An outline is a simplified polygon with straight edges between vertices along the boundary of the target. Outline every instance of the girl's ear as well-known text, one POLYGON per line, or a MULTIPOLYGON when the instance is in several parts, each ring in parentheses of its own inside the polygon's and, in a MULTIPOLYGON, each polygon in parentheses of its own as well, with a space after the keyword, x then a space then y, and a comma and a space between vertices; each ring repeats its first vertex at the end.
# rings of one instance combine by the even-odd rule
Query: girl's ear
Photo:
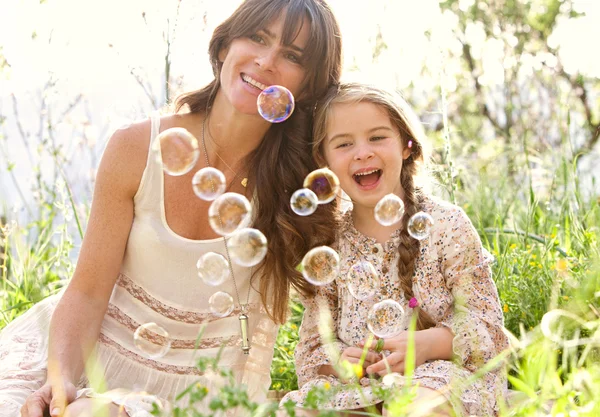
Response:
POLYGON ((412 149, 406 146, 405 146, 403 150, 403 159, 406 160, 411 154, 412 153, 412 149))

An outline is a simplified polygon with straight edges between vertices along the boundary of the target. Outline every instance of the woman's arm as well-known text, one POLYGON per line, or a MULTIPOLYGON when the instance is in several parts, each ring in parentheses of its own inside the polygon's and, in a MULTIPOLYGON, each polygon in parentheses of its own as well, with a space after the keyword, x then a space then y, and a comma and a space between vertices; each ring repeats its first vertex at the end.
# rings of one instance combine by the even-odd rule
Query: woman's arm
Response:
POLYGON ((111 293, 119 273, 133 219, 133 198, 138 188, 146 162, 150 134, 148 126, 136 125, 115 132, 109 141, 102 158, 97 175, 90 217, 74 274, 53 315, 50 327, 48 366, 48 383, 53 386, 54 398, 50 408, 52 412, 57 407, 64 411, 65 398, 55 398, 62 393, 56 391, 66 383, 76 385, 83 371, 86 361, 97 340, 111 293))

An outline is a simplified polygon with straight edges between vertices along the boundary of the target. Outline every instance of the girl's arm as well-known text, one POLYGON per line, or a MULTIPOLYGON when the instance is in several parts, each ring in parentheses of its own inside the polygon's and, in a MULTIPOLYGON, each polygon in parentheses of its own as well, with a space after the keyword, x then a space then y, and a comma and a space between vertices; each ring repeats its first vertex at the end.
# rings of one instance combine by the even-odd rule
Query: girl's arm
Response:
POLYGON ((442 250, 444 261, 442 268, 446 283, 454 298, 454 303, 447 310, 437 327, 451 330, 454 335, 452 346, 455 355, 465 367, 473 371, 496 356, 508 346, 508 340, 503 330, 503 316, 497 289, 491 274, 491 264, 493 257, 483 248, 479 236, 463 209, 456 208, 456 213, 449 218, 449 224, 442 250))
POLYGON ((338 332, 337 326, 339 313, 338 300, 338 291, 336 281, 326 286, 319 287, 314 297, 301 299, 305 309, 301 326, 299 332, 299 340, 295 353, 296 370, 298 377, 298 384, 301 386, 320 375, 336 375, 333 366, 337 358, 347 346, 337 338, 338 332), (331 338, 328 343, 323 340, 320 329, 320 322, 326 321, 327 337, 331 338))
POLYGON ((56 407, 63 411, 67 399, 60 397, 62 386, 70 384, 76 385, 83 372, 87 359, 97 340, 111 293, 119 273, 133 219, 133 198, 138 188, 145 165, 149 144, 146 138, 150 136, 149 127, 135 126, 115 132, 107 145, 101 161, 96 179, 93 202, 90 216, 75 272, 53 315, 50 325, 48 383, 53 386, 54 398, 50 408, 52 412, 56 407))

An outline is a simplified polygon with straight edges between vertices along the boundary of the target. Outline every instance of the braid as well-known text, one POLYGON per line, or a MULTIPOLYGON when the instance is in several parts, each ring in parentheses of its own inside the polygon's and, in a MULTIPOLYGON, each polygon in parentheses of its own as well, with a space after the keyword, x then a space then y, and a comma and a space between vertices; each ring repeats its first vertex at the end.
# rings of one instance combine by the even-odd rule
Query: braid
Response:
MULTIPOLYGON (((413 178, 415 174, 416 168, 412 154, 404 161, 401 173, 401 184, 404 194, 405 212, 401 222, 403 226, 400 235, 398 250, 399 254, 398 263, 398 273, 400 281, 400 286, 404 293, 405 298, 409 300, 414 297, 413 288, 413 278, 415 267, 415 262, 419 254, 420 246, 420 242, 412 237, 408 234, 408 223, 411 217, 420 210, 420 198, 422 193, 420 189, 415 188, 413 178)), ((416 307, 418 315, 417 322, 417 330, 421 330, 433 327, 435 323, 427 313, 418 307, 416 307)))

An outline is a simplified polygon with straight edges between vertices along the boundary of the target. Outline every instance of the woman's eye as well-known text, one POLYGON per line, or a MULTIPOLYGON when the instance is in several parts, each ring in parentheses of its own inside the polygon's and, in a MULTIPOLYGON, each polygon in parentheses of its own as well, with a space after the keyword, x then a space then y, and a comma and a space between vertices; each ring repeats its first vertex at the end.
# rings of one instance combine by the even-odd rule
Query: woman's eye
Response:
POLYGON ((262 37, 257 34, 254 34, 249 36, 249 38, 253 41, 259 43, 264 44, 264 41, 262 37))
POLYGON ((300 64, 301 63, 301 59, 297 55, 292 53, 288 53, 286 56, 287 59, 294 63, 300 64))

